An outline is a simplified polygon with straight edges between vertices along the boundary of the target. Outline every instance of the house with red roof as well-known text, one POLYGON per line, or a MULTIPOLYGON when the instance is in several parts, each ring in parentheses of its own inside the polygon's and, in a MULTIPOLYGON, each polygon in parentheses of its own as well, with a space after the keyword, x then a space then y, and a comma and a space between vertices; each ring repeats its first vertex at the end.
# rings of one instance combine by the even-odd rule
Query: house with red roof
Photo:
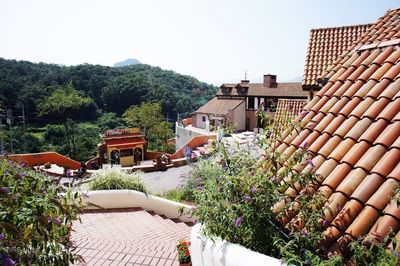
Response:
POLYGON ((194 112, 192 116, 192 122, 194 127, 208 129, 222 125, 226 125, 228 121, 233 124, 236 130, 241 131, 245 130, 250 131, 262 127, 261 119, 257 119, 257 111, 262 110, 268 113, 272 116, 274 115, 278 104, 278 99, 307 100, 308 93, 302 90, 301 83, 278 83, 276 75, 267 74, 263 78, 263 83, 253 83, 248 80, 243 80, 239 83, 225 83, 221 85, 219 90, 214 98, 194 112))

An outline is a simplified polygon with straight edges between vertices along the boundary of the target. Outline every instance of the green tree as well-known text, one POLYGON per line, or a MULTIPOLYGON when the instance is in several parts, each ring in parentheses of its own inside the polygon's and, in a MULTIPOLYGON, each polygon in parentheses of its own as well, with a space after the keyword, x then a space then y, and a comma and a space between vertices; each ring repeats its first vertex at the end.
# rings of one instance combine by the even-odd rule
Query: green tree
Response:
POLYGON ((144 133, 146 138, 149 142, 149 148, 159 150, 163 148, 163 141, 173 136, 173 132, 170 127, 170 123, 166 122, 162 114, 161 104, 159 103, 149 102, 151 103, 144 103, 140 106, 136 105, 132 106, 125 111, 123 117, 127 124, 131 126, 140 128, 140 131, 144 133))
POLYGON ((85 105, 91 104, 93 101, 88 97, 84 97, 78 94, 78 93, 73 86, 71 81, 64 86, 56 89, 47 97, 41 102, 39 108, 38 107, 39 112, 39 116, 52 115, 50 114, 57 115, 65 115, 70 116, 81 108, 85 105))
POLYGON ((116 113, 108 112, 110 113, 105 113, 100 117, 99 117, 97 121, 97 125, 102 132, 106 131, 104 130, 112 129, 124 126, 124 121, 119 117, 118 117, 116 113))
MULTIPOLYGON (((95 156, 97 152, 97 145, 101 140, 99 133, 99 129, 97 126, 87 123, 79 123, 74 126, 75 130, 74 132, 75 148, 75 159, 81 161, 86 161, 91 158, 95 156)), ((44 134, 44 139, 47 144, 46 150, 55 151, 59 153, 64 154, 68 153, 68 146, 66 142, 66 135, 65 131, 61 125, 48 125, 48 129, 44 134)))
POLYGON ((171 123, 164 121, 162 121, 162 122, 154 126, 149 137, 150 145, 149 143, 149 148, 159 150, 162 146, 162 151, 170 153, 174 150, 174 147, 170 147, 170 146, 167 141, 175 135, 171 129, 171 123))
POLYGON ((78 93, 73 86, 72 82, 68 82, 65 86, 55 89, 48 97, 43 100, 39 106, 39 116, 48 116, 55 115, 64 117, 64 125, 68 151, 70 157, 76 159, 76 153, 77 149, 76 144, 75 127, 75 123, 72 118, 77 115, 79 115, 79 110, 86 105, 89 105, 94 102, 88 97, 84 97, 78 94, 78 93))

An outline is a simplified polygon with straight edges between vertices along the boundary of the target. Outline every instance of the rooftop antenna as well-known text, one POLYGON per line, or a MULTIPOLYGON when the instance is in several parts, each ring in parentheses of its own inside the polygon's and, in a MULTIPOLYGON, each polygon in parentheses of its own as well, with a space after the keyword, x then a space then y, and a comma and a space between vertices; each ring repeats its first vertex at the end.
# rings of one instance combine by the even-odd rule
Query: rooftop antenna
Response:
POLYGON ((245 74, 245 76, 244 80, 247 80, 247 70, 244 70, 245 74))

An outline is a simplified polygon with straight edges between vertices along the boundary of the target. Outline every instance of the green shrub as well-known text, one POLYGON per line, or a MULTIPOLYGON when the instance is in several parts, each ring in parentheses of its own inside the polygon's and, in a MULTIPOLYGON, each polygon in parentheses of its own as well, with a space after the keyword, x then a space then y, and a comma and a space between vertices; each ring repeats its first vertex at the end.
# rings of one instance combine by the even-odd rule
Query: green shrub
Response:
POLYGON ((64 190, 59 186, 54 185, 48 177, 40 173, 29 170, 18 165, 3 158, 0 158, 0 265, 13 265, 13 263, 24 265, 67 265, 77 259, 73 254, 69 242, 69 236, 71 229, 72 221, 78 219, 79 206, 72 202, 82 202, 77 193, 73 193, 69 191, 66 193, 59 193, 64 190))
POLYGON ((173 201, 180 202, 184 200, 184 192, 183 188, 179 187, 179 188, 172 189, 162 193, 160 193, 156 196, 159 196, 173 201))
POLYGON ((212 161, 200 159, 197 163, 192 165, 193 167, 190 172, 189 177, 186 184, 182 188, 182 199, 191 202, 195 202, 196 198, 195 199, 195 194, 198 188, 199 184, 199 180, 207 179, 212 178, 216 178, 222 175, 223 171, 222 170, 222 166, 218 164, 214 164, 212 161))
POLYGON ((97 172, 93 176, 93 180, 89 184, 90 190, 104 190, 125 189, 129 189, 138 191, 146 193, 147 191, 143 183, 136 174, 128 174, 125 172, 111 169, 109 170, 105 170, 97 172))

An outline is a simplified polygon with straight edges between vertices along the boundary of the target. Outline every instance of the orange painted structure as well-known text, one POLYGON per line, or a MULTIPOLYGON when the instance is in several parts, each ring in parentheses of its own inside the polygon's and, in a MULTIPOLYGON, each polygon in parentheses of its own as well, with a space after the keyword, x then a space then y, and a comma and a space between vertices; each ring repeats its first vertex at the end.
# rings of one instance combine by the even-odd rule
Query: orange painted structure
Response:
POLYGON ((103 143, 99 145, 99 157, 102 163, 107 163, 109 159, 111 163, 111 161, 119 164, 124 167, 132 166, 145 159, 146 147, 147 142, 146 141, 143 134, 141 134, 138 128, 128 128, 126 129, 121 129, 107 130, 103 136, 103 143))
MULTIPOLYGON (((120 134, 111 136, 109 135, 105 137, 105 142, 99 145, 99 153, 103 155, 107 151, 108 157, 113 150, 122 151, 126 149, 133 149, 136 147, 143 147, 143 152, 140 160, 152 160, 156 161, 159 156, 160 158, 163 152, 154 152, 146 150, 146 142, 142 134, 132 133, 120 134)), ((74 160, 55 152, 42 152, 44 153, 18 154, 11 155, 8 157, 12 160, 30 167, 41 165, 48 163, 55 164, 61 167, 68 167, 73 170, 76 170, 80 168, 80 162, 74 160)), ((184 147, 188 146, 192 149, 208 143, 209 139, 216 139, 212 136, 195 136, 180 149, 173 154, 174 155, 167 154, 170 160, 170 164, 166 165, 166 169, 173 167, 178 167, 186 164, 186 159, 184 155, 184 147)), ((157 163, 152 165, 142 165, 134 166, 132 170, 133 171, 141 170, 147 172, 161 170, 157 167, 157 163)), ((86 162, 86 168, 91 170, 91 163, 100 160, 105 160, 104 157, 96 157, 86 162)), ((125 160, 121 156, 120 159, 125 160)))
POLYGON ((55 152, 44 152, 42 153, 20 154, 14 154, 9 156, 10 159, 17 162, 21 164, 24 164, 30 167, 41 165, 48 163, 55 164, 61 167, 68 167, 73 170, 79 169, 80 167, 80 163, 67 157, 62 155, 55 152))
POLYGON ((173 160, 176 159, 183 158, 185 157, 184 152, 185 147, 187 146, 192 149, 205 144, 211 139, 215 139, 215 137, 213 136, 205 136, 201 135, 203 136, 196 136, 194 137, 177 151, 171 156, 172 161, 173 160))

